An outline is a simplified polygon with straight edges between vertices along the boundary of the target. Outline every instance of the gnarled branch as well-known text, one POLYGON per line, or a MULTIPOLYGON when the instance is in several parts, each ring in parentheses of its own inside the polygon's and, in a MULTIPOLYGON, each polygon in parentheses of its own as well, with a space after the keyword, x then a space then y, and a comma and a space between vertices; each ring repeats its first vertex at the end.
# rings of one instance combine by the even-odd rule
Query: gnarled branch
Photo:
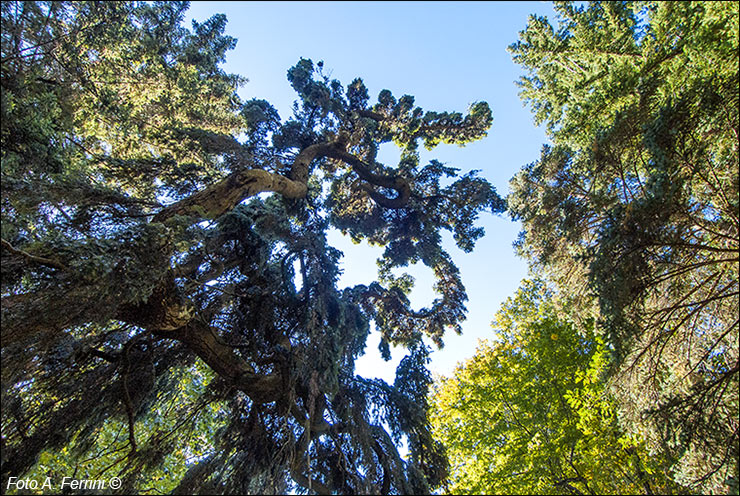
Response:
POLYGON ((368 165, 353 155, 339 148, 332 148, 328 156, 342 161, 352 166, 353 171, 357 173, 359 177, 371 185, 364 185, 362 189, 366 191, 375 202, 386 208, 396 209, 404 207, 407 203, 411 195, 411 190, 407 180, 399 176, 382 175, 373 173, 368 165), (399 195, 395 198, 389 198, 377 192, 373 186, 387 188, 396 190, 399 195))
POLYGON ((155 336, 180 341, 199 357, 222 378, 239 390, 245 393, 256 403, 264 403, 277 400, 283 393, 281 376, 276 373, 264 375, 256 372, 252 366, 235 352, 233 348, 219 340, 209 325, 194 318, 189 324, 175 331, 154 331, 155 336))
POLYGON ((190 196, 163 209, 153 217, 153 222, 162 222, 176 215, 192 215, 202 218, 214 219, 234 208, 238 204, 245 199, 263 192, 276 192, 287 198, 303 198, 307 192, 307 183, 311 162, 315 159, 324 156, 334 147, 334 143, 321 143, 312 145, 301 151, 295 159, 290 171, 290 178, 260 169, 251 169, 234 172, 222 180, 190 196))
POLYGON ((62 263, 48 258, 36 256, 12 246, 9 242, 4 239, 1 239, 2 246, 12 253, 23 257, 30 262, 37 264, 59 269, 65 271, 69 271, 68 267, 62 263))
POLYGON ((277 192, 288 198, 299 198, 305 196, 307 189, 306 184, 298 181, 294 181, 283 176, 258 169, 251 169, 233 173, 224 179, 182 200, 164 208, 154 216, 153 222, 162 222, 176 215, 183 215, 196 216, 200 218, 214 219, 234 208, 238 204, 245 199, 263 192, 277 192))

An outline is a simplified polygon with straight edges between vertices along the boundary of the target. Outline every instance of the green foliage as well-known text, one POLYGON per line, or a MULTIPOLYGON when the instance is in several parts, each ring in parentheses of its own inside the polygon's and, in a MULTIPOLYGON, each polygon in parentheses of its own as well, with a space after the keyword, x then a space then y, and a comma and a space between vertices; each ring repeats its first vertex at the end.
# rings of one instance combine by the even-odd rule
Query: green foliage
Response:
POLYGON ((494 322, 496 340, 481 342, 474 356, 458 367, 450 378, 442 378, 434 390, 431 416, 435 435, 447 448, 452 471, 447 491, 456 494, 672 494, 683 491, 666 476, 667 465, 662 458, 648 452, 639 438, 626 435, 618 427, 613 402, 609 398, 602 379, 608 352, 602 340, 594 334, 592 323, 579 328, 559 315, 543 282, 525 280, 515 296, 504 303, 494 322))
POLYGON ((475 103, 467 113, 422 111, 408 94, 397 99, 385 89, 374 103, 359 77, 346 88, 322 72, 323 64, 302 58, 286 75, 298 96, 292 116, 283 121, 270 103, 259 99, 241 102, 236 91, 243 77, 224 73, 219 66, 237 41, 224 34, 226 19, 221 14, 187 29, 181 25, 187 2, 38 2, 2 2, 2 470, 3 478, 52 474, 123 479, 122 494, 152 489, 180 493, 390 493, 428 493, 447 477, 444 450, 430 435, 425 399, 430 381, 424 336, 441 345, 445 330, 459 331, 467 297, 457 268, 441 244, 441 229, 451 232, 460 248, 469 252, 483 233, 475 224, 480 211, 502 213, 505 204, 487 180, 434 161, 420 165, 417 145, 464 144, 484 137, 493 120, 487 103, 475 103), (340 252, 326 243, 330 226, 385 247, 377 281, 338 290, 340 252), (387 352, 390 343, 408 348, 393 384, 356 377, 353 362, 362 354, 373 323, 387 352), (393 270, 420 261, 435 271, 437 298, 429 308, 413 310, 407 297, 414 281, 393 275, 393 270), (399 165, 376 161, 379 145, 392 142, 404 149, 399 165), (402 441, 409 446, 408 460, 397 453, 402 441))
POLYGON ((738 161, 738 7, 732 2, 593 2, 584 7, 562 2, 555 4, 561 18, 555 28, 544 18, 533 18, 511 50, 515 60, 528 71, 520 82, 522 99, 531 106, 537 122, 546 123, 553 145, 544 147, 540 160, 525 167, 512 181, 512 192, 508 200, 512 216, 524 223, 517 249, 558 285, 565 309, 577 320, 598 319, 598 330, 613 351, 610 383, 620 401, 619 410, 624 427, 645 436, 653 450, 664 450, 675 462, 676 480, 704 492, 726 492, 725 480, 738 478, 738 325, 738 235, 740 231, 738 161))
MULTIPOLYGON (((213 372, 199 361, 187 367, 180 367, 167 376, 158 379, 167 383, 157 385, 158 392, 151 409, 137 420, 135 431, 136 438, 143 441, 146 449, 133 463, 133 469, 139 474, 127 481, 126 492, 133 492, 136 487, 155 487, 162 492, 169 492, 175 489, 189 467, 194 461, 210 456, 217 430, 224 425, 228 411, 223 403, 224 391, 217 386, 218 381, 213 382, 213 372)), ((56 482, 75 474, 78 479, 96 479, 113 468, 118 471, 127 460, 118 454, 126 450, 129 441, 126 420, 109 418, 96 425, 89 425, 90 432, 83 431, 72 438, 69 443, 58 451, 46 450, 39 455, 37 463, 26 476, 31 479, 44 481, 47 476, 56 482)), ((30 396, 24 402, 33 402, 30 396)))

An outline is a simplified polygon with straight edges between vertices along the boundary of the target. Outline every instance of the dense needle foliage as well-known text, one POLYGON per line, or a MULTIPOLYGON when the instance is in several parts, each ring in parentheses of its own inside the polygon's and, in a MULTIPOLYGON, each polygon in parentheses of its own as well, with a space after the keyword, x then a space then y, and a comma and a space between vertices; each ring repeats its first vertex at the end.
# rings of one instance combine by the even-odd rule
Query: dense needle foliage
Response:
POLYGON ((2 2, 2 484, 11 476, 58 474, 86 478, 123 477, 123 493, 145 490, 245 494, 294 490, 321 493, 425 493, 446 478, 447 466, 442 446, 431 438, 426 414, 428 337, 440 346, 445 329, 460 330, 467 297, 456 266, 441 246, 440 230, 450 230, 459 247, 469 252, 483 232, 473 224, 481 210, 503 212, 504 203, 487 181, 436 162, 419 164, 418 143, 430 149, 440 143, 463 144, 484 137, 493 120, 486 102, 473 104, 467 113, 422 111, 407 94, 397 99, 385 89, 373 103, 360 78, 346 86, 323 75, 322 64, 302 59, 286 74, 298 97, 292 116, 284 120, 266 100, 241 101, 235 91, 243 80, 218 68, 237 41, 224 34, 226 17, 218 15, 188 30, 181 25, 186 2, 2 2), (330 227, 385 247, 378 280, 342 290, 337 289, 339 252, 327 244, 326 233, 330 227), (354 361, 363 351, 372 324, 382 336, 381 348, 400 344, 408 350, 392 384, 355 376, 354 361), (418 261, 434 270, 438 297, 428 308, 412 310, 407 296, 414 282, 393 270, 418 261), (399 164, 389 165, 376 161, 379 145, 393 142, 403 150, 399 164), (405 440, 409 457, 400 458, 397 447, 405 440))
POLYGON ((439 488, 451 492, 581 494, 612 493, 738 493, 740 445, 738 269, 740 235, 738 5, 734 2, 556 2, 557 24, 534 16, 509 51, 524 70, 520 94, 552 141, 512 179, 508 207, 524 228, 515 248, 531 263, 533 275, 495 316, 496 339, 481 345, 473 358, 433 386, 427 368, 430 341, 441 347, 445 330, 460 332, 467 298, 458 270, 441 243, 443 229, 467 252, 484 232, 474 224, 481 211, 501 213, 506 205, 487 181, 434 160, 421 164, 417 146, 462 145, 484 137, 493 120, 486 102, 473 103, 467 113, 424 111, 409 94, 397 98, 385 89, 373 100, 359 77, 345 85, 323 73, 323 62, 300 59, 286 74, 298 98, 287 119, 265 100, 242 101, 236 91, 246 80, 219 68, 237 41, 225 34, 226 18, 219 14, 189 29, 181 25, 188 2, 14 2, 2 2, 1 106, 2 348, 2 482, 13 477, 123 478, 121 492, 230 493, 424 493, 439 488), (385 248, 376 281, 338 289, 340 252, 326 242, 329 228, 385 248), (384 358, 393 344, 406 349, 393 383, 359 377, 353 370, 371 332, 379 332, 384 358), (428 308, 412 309, 408 296, 414 281, 398 269, 420 262, 434 271, 437 297, 428 308), (402 150, 398 165, 378 162, 379 146, 392 143, 402 150))
POLYGON ((433 398, 435 435, 447 445, 451 464, 450 488, 454 491, 563 494, 644 493, 738 494, 740 448, 739 399, 739 287, 738 42, 739 8, 737 2, 556 2, 557 24, 534 15, 509 51, 526 72, 519 82, 522 100, 532 108, 536 122, 545 125, 552 143, 543 147, 541 159, 524 167, 511 181, 510 214, 524 226, 515 247, 551 291, 525 281, 514 299, 506 303, 495 320, 496 341, 482 346, 452 377, 441 380, 433 398))
POLYGON ((519 41, 510 47, 515 60, 528 71, 520 82, 522 99, 531 105, 537 121, 547 125, 553 144, 544 148, 540 160, 525 167, 512 181, 511 214, 524 224, 518 248, 540 271, 557 283, 566 314, 581 322, 594 318, 612 353, 610 387, 620 401, 619 412, 624 428, 647 438, 652 450, 666 452, 673 461, 676 480, 699 491, 726 491, 725 480, 738 480, 739 434, 738 411, 738 321, 739 201, 738 168, 738 5, 734 2, 595 2, 579 7, 565 2, 556 4, 561 20, 556 28, 543 18, 531 18, 519 41))

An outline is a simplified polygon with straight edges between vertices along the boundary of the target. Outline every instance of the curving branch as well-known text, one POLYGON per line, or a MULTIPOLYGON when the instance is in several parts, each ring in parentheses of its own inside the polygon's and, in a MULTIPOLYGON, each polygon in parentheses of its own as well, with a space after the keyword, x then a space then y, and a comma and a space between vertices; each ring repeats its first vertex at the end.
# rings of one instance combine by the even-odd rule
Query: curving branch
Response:
POLYGON ((172 217, 178 215, 194 216, 205 219, 214 219, 234 208, 238 204, 245 199, 263 192, 277 192, 288 198, 302 198, 307 192, 306 183, 292 180, 283 176, 258 169, 250 169, 233 173, 222 180, 180 201, 166 207, 159 211, 153 218, 152 222, 163 222, 172 217))
POLYGON ((233 348, 219 339, 209 325, 198 319, 194 319, 185 326, 175 331, 165 331, 157 330, 153 332, 157 337, 179 341, 183 343, 221 377, 234 387, 248 395, 256 403, 267 403, 279 399, 284 392, 280 374, 274 373, 265 375, 257 373, 251 365, 235 352, 233 348))
POLYGON ((325 156, 336 145, 333 143, 320 143, 308 147, 300 152, 295 159, 291 168, 290 178, 260 169, 251 169, 234 172, 222 180, 184 199, 162 209, 153 217, 153 222, 162 222, 176 215, 188 215, 203 218, 214 219, 234 208, 238 204, 245 199, 263 192, 276 192, 288 198, 303 198, 307 192, 307 184, 311 162, 315 159, 325 156))
POLYGON ((407 184, 402 185, 399 190, 399 195, 395 198, 389 198, 376 191, 371 185, 366 184, 361 186, 362 190, 367 192, 370 197, 380 206, 391 209, 396 209, 403 208, 407 203, 410 196, 410 189, 407 184))
POLYGON ((368 185, 363 185, 362 189, 366 191, 375 202, 384 207, 394 209, 402 208, 406 205, 411 195, 411 190, 407 180, 400 176, 382 175, 373 173, 368 165, 358 158, 342 149, 335 147, 330 150, 328 156, 342 161, 352 166, 353 171, 357 173, 360 178, 370 184, 368 185), (397 190, 398 195, 396 198, 389 198, 377 192, 373 186, 397 190))
POLYGON ((275 373, 266 375, 257 373, 247 361, 235 351, 235 346, 222 340, 202 315, 197 313, 193 304, 180 295, 172 271, 165 280, 156 288, 145 302, 134 305, 122 305, 118 310, 116 317, 120 320, 146 329, 159 338, 170 339, 182 342, 188 349, 199 357, 220 376, 237 389, 245 393, 256 403, 264 403, 277 400, 283 392, 281 374, 275 373))
POLYGON ((395 209, 404 207, 412 194, 407 180, 398 176, 382 175, 373 173, 368 165, 344 149, 346 137, 341 135, 336 141, 311 145, 300 152, 294 161, 288 177, 258 169, 251 169, 234 172, 222 180, 184 199, 162 209, 153 217, 153 222, 163 222, 176 215, 187 215, 201 218, 214 219, 229 211, 245 199, 263 192, 276 192, 287 198, 301 198, 306 195, 308 178, 312 161, 319 158, 328 157, 340 160, 350 165, 359 177, 370 184, 363 187, 374 201, 383 207, 395 209), (399 195, 395 198, 389 198, 376 191, 374 187, 382 187, 396 190, 399 195))

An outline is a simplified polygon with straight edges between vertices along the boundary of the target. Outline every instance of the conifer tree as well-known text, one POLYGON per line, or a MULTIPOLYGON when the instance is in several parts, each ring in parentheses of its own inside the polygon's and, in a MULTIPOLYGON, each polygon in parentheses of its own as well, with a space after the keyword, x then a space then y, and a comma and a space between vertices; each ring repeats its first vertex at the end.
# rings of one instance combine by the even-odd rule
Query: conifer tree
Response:
POLYGON ((513 180, 509 204, 513 217, 522 221, 523 229, 518 247, 537 269, 557 283, 571 317, 582 322, 595 317, 613 355, 611 381, 624 427, 649 438, 652 449, 671 454, 677 481, 702 493, 737 491, 740 432, 738 421, 739 359, 739 236, 740 232, 738 138, 738 5, 734 2, 591 2, 586 6, 557 1, 558 25, 534 16, 510 51, 528 73, 520 80, 522 98, 531 106, 537 122, 546 124, 553 144, 543 148, 541 159, 525 167, 513 180))
POLYGON ((441 347, 444 330, 460 331, 467 296, 458 270, 441 245, 441 230, 449 230, 460 248, 469 252, 483 231, 474 224, 480 211, 502 212, 505 204, 488 181, 434 161, 421 165, 416 147, 466 143, 484 137, 493 120, 487 103, 474 103, 467 113, 423 111, 408 94, 397 98, 385 89, 372 102, 361 78, 344 85, 322 74, 321 65, 302 58, 286 75, 298 96, 292 117, 285 119, 265 100, 241 101, 235 90, 244 80, 219 68, 236 40, 224 34, 226 18, 219 14, 188 29, 181 26, 186 2, 2 2, 2 477, 52 473, 122 478, 124 494, 154 485, 161 491, 248 494, 294 490, 321 493, 426 493, 447 476, 444 449, 431 438, 426 413, 428 347, 425 336, 441 347), (327 243, 328 228, 385 247, 377 280, 340 290, 337 286, 340 252, 327 243), (387 358, 390 344, 407 348, 393 384, 356 376, 354 363, 374 325, 387 358), (418 261, 433 269, 438 297, 428 308, 412 309, 408 297, 413 281, 393 270, 418 261), (403 150, 398 165, 378 162, 378 146, 393 142, 403 150), (397 451, 403 440, 409 446, 406 460, 397 451))

